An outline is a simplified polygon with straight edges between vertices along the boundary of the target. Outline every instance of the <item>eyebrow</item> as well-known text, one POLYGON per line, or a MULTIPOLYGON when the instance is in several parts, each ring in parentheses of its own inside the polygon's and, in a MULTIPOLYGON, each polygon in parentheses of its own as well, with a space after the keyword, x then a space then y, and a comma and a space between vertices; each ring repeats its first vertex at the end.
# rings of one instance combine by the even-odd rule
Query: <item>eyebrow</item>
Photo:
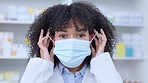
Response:
MULTIPOLYGON (((79 32, 83 31, 86 32, 87 30, 86 29, 82 29, 76 28, 75 31, 79 32)), ((59 30, 56 32, 67 32, 67 30, 63 29, 59 30)))
POLYGON ((78 28, 74 29, 78 32, 85 31, 86 33, 87 30, 83 28, 84 29, 76 29, 78 28))
POLYGON ((67 32, 67 30, 61 29, 61 30, 56 31, 58 32, 67 32))

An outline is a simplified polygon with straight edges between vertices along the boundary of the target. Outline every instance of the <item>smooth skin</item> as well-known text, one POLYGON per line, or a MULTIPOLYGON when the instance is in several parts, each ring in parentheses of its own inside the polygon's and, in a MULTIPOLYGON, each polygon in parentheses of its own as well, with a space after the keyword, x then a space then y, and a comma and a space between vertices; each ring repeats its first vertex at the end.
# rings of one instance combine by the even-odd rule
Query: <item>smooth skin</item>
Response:
MULTIPOLYGON (((93 35, 89 35, 89 32, 88 31, 84 31, 83 28, 83 26, 79 25, 78 24, 79 30, 75 30, 77 29, 75 28, 73 22, 70 22, 67 29, 65 29, 61 31, 55 32, 55 36, 53 40, 55 41, 60 40, 71 38, 75 38, 85 40, 89 40, 89 41, 93 38, 94 34, 93 35)), ((45 37, 43 37, 44 32, 43 29, 42 29, 40 33, 39 39, 37 45, 39 46, 40 50, 41 58, 47 60, 54 62, 54 57, 53 59, 54 55, 53 52, 54 46, 51 50, 49 54, 48 48, 49 44, 51 41, 49 37, 50 33, 49 30, 47 33, 45 37)), ((94 39, 96 47, 96 51, 92 46, 91 44, 90 48, 91 46, 92 58, 92 59, 104 52, 104 50, 107 40, 106 36, 103 30, 101 28, 100 30, 101 34, 99 33, 95 30, 94 31, 94 32, 96 35, 94 39)), ((82 64, 75 68, 69 68, 67 67, 69 71, 73 73, 74 74, 78 71, 83 67, 83 62, 82 64)))

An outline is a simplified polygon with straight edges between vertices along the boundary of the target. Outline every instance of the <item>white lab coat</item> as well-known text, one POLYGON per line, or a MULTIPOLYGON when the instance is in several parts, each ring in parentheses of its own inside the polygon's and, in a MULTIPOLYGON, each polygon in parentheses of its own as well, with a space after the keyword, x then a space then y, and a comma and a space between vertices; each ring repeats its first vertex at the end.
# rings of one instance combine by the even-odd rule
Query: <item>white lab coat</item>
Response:
MULTIPOLYGON (((88 67, 83 78, 82 83, 123 83, 121 78, 114 65, 111 58, 109 53, 105 52, 107 53, 103 53, 92 59, 90 63, 90 67, 88 67)), ((31 58, 29 62, 22 78, 20 82, 21 83, 64 83, 63 79, 58 68, 59 67, 53 68, 54 66, 53 62, 49 61, 39 58, 31 58)))

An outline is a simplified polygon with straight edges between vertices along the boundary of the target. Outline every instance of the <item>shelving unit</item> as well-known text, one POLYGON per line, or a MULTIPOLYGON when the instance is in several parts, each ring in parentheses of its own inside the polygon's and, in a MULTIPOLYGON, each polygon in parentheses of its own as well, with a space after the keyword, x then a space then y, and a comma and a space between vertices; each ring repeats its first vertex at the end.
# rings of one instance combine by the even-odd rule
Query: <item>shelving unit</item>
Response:
POLYGON ((5 59, 5 60, 8 59, 6 60, 13 59, 25 59, 23 60, 28 59, 30 58, 26 56, 10 56, 12 57, 8 56, 0 56, 0 60, 5 59))
MULTIPOLYGON (((29 25, 33 23, 32 21, 17 21, 13 20, 15 21, 9 20, 2 20, 4 21, 0 20, 0 24, 19 24, 17 25, 22 24, 24 24, 29 25)), ((139 28, 143 27, 143 24, 113 24, 115 27, 120 28, 118 27, 127 28, 131 27, 135 28, 139 27, 139 28)))
POLYGON ((128 27, 133 28, 138 28, 139 26, 139 28, 143 27, 143 24, 134 24, 136 25, 132 24, 126 24, 128 25, 122 24, 123 25, 119 24, 121 25, 117 24, 115 24, 113 25, 117 27, 117 28, 121 27, 122 28, 130 28, 128 27))
POLYGON ((21 24, 25 24, 29 25, 33 22, 31 21, 14 21, 10 20, 6 20, 4 21, 0 21, 0 24, 17 24, 17 25, 21 24))
MULTIPOLYGON (((145 65, 141 65, 148 59, 144 59, 147 57, 133 58, 114 58, 113 56, 113 59, 117 68, 123 79, 133 78, 138 79, 143 81, 143 83, 148 83, 147 77, 148 75, 146 75, 148 72, 143 71, 143 69, 145 65)), ((142 7, 144 3, 146 7, 146 2, 143 2, 139 0, 137 0, 137 2, 134 0, 110 0, 112 1, 104 0, 84 0, 86 1, 90 1, 94 3, 95 4, 99 5, 99 9, 100 8, 104 7, 106 10, 104 10, 109 12, 124 11, 129 11, 133 10, 138 11, 143 13, 148 14, 145 10, 141 11, 140 10, 142 7), (138 7, 140 8, 137 8, 138 7)), ((32 22, 30 21, 14 21, 8 20, 10 21, 0 21, 0 31, 11 31, 15 33, 15 37, 16 37, 14 41, 16 43, 22 43, 24 39, 25 33, 26 33, 29 26, 32 22)), ((20 0, 14 0, 11 4, 7 3, 10 1, 8 0, 4 0, 0 1, 0 11, 1 9, 0 13, 3 13, 7 15, 7 10, 2 10, 8 8, 9 5, 18 5, 16 6, 23 5, 28 7, 45 8, 46 8, 53 5, 53 4, 57 4, 61 1, 59 0, 54 0, 56 1, 50 0, 41 1, 31 0, 24 0, 18 1, 20 0), (45 5, 42 5, 43 4, 45 5)), ((28 57, 4 57, 0 56, 0 70, 16 70, 20 72, 21 73, 23 73, 27 64, 28 60, 28 57)), ((132 32, 140 33, 144 33, 144 31, 147 31, 146 26, 148 26, 148 25, 142 24, 127 25, 123 25, 113 24, 116 26, 118 35, 119 34, 122 34, 123 32, 134 33, 132 32)), ((145 52, 143 56, 148 55, 145 52)), ((77 0, 72 0, 75 1, 79 1, 77 0)))
POLYGON ((113 60, 120 61, 133 61, 140 60, 144 60, 144 58, 142 57, 132 57, 120 58, 113 57, 113 60))

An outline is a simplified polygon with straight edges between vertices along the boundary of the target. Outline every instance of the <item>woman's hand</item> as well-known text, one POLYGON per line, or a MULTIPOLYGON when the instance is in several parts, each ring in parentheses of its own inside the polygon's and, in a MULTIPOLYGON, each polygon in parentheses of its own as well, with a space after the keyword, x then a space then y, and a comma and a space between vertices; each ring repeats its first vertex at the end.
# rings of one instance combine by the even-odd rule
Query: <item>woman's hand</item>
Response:
POLYGON ((53 62, 54 62, 53 55, 54 57, 53 50, 54 48, 51 49, 50 54, 49 53, 48 49, 50 41, 49 36, 50 33, 48 29, 48 31, 45 37, 43 37, 44 32, 43 29, 42 29, 40 33, 39 39, 37 45, 39 46, 40 50, 41 58, 46 59, 44 60, 49 60, 53 62))
POLYGON ((92 57, 93 58, 99 55, 104 52, 104 50, 107 40, 106 36, 103 30, 104 29, 100 29, 101 34, 99 33, 95 30, 94 31, 96 35, 96 37, 94 39, 96 47, 96 50, 94 49, 92 45, 91 44, 92 57))

